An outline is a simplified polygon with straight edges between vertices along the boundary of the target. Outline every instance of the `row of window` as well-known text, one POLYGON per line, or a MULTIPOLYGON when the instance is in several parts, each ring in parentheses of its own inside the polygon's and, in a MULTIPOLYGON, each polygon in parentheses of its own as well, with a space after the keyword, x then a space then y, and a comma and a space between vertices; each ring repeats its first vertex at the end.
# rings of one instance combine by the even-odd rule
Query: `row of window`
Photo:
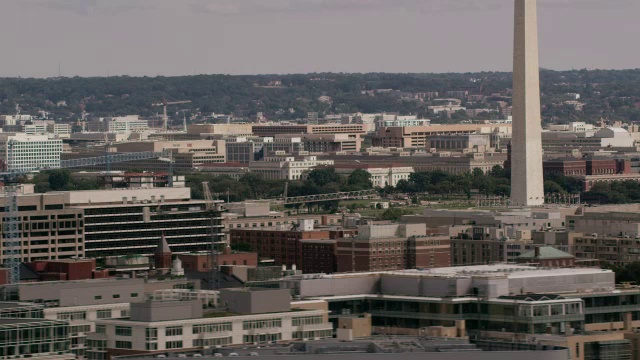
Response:
POLYGON ((257 329, 272 328, 278 328, 282 326, 282 322, 281 319, 267 319, 263 320, 253 320, 243 321, 243 330, 257 329))
POLYGON ((193 334, 208 333, 213 333, 225 331, 232 331, 232 322, 225 322, 227 323, 209 324, 199 324, 193 325, 192 330, 193 334))
POLYGON ((292 333, 292 338, 295 339, 304 339, 325 338, 329 338, 333 336, 333 331, 331 330, 317 330, 315 331, 297 331, 292 333))
POLYGON ((303 317, 293 318, 292 321, 292 326, 314 325, 323 324, 324 320, 322 316, 306 316, 308 317, 303 317))

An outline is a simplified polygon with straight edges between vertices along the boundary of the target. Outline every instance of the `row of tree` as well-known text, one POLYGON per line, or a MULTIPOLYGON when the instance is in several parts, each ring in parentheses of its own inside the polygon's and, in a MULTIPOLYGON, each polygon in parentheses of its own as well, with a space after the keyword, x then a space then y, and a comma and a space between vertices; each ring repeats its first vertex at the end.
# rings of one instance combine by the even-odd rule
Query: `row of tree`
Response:
MULTIPOLYGON (((441 171, 414 172, 407 180, 400 180, 395 187, 388 186, 381 190, 381 194, 403 193, 416 195, 421 194, 437 195, 446 199, 452 196, 463 196, 470 200, 474 193, 486 196, 510 196, 510 172, 496 165, 488 174, 476 168, 472 173, 458 174, 451 174, 441 171)), ((286 181, 266 179, 254 174, 247 174, 237 180, 224 176, 215 176, 205 173, 194 173, 186 176, 187 186, 191 188, 193 198, 200 199, 204 197, 201 182, 209 181, 210 190, 221 199, 233 202, 255 199, 267 199, 280 197, 284 195, 286 181)), ((627 181, 608 183, 598 183, 588 192, 582 192, 582 184, 575 178, 558 175, 545 176, 544 187, 547 194, 582 194, 584 199, 593 200, 603 203, 619 204, 640 202, 640 183, 633 181, 627 181)), ((346 176, 340 175, 334 167, 311 170, 305 180, 289 181, 287 195, 291 197, 373 189, 371 175, 367 172, 359 169, 346 176)), ((35 184, 35 191, 40 193, 50 191, 79 190, 90 190, 99 189, 104 185, 100 179, 72 173, 68 168, 39 172, 30 179, 24 178, 23 182, 35 184)), ((339 202, 326 202, 317 205, 325 209, 336 209, 339 202)))

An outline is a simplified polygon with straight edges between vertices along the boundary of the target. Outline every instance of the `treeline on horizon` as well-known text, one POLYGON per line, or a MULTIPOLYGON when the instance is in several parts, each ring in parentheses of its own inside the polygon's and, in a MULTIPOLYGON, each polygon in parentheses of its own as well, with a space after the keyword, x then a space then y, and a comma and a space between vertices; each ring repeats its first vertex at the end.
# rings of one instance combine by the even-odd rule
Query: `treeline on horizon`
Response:
MULTIPOLYGON (((191 100, 192 104, 181 105, 170 111, 185 110, 187 114, 234 113, 249 117, 259 112, 271 119, 289 119, 304 118, 310 110, 323 114, 334 113, 362 113, 396 112, 430 118, 436 122, 454 122, 465 118, 464 113, 451 119, 436 116, 427 110, 428 102, 407 99, 395 93, 378 94, 374 97, 362 92, 378 89, 391 89, 408 93, 439 92, 441 97, 447 97, 446 91, 461 91, 488 96, 488 103, 499 100, 491 98, 492 93, 507 95, 511 85, 511 72, 479 72, 474 73, 414 74, 372 73, 361 74, 325 73, 278 75, 205 75, 162 77, 67 77, 42 79, 34 78, 0 78, 0 114, 14 114, 16 102, 22 107, 22 112, 35 115, 38 110, 50 111, 55 119, 71 122, 80 116, 80 103, 86 103, 86 111, 95 116, 138 114, 149 118, 161 110, 150 105, 164 98, 168 100, 191 100), (331 104, 318 100, 322 95, 331 97, 331 104), (282 82, 282 86, 268 86, 276 81, 282 82), (66 106, 57 106, 58 101, 66 101, 66 106)), ((544 121, 565 122, 580 120, 593 122, 603 118, 611 120, 640 121, 640 69, 628 70, 603 70, 541 71, 541 85, 544 121), (581 112, 563 104, 567 93, 579 93, 586 105, 581 112)), ((474 109, 485 105, 463 101, 463 105, 474 109)))

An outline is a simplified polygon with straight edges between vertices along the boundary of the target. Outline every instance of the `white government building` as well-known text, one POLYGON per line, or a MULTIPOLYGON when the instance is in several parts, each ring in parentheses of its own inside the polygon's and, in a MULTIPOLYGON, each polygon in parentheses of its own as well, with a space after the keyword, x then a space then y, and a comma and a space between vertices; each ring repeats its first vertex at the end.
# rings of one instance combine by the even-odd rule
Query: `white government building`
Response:
POLYGON ((26 171, 31 171, 39 169, 51 169, 60 167, 60 157, 63 147, 62 139, 51 139, 46 135, 30 135, 23 133, 8 133, 6 134, 0 134, 0 156, 7 170, 26 171))

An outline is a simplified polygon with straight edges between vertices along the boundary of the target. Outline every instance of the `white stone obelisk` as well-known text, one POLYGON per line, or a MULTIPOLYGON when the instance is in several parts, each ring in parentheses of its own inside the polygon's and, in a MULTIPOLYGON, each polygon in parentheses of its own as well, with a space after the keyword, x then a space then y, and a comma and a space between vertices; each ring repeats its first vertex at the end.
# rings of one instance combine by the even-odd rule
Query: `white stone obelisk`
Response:
POLYGON ((539 70, 538 34, 536 0, 515 0, 514 66, 513 73, 513 121, 511 149, 511 205, 520 206, 536 206, 544 204, 544 188, 542 158, 539 70))

